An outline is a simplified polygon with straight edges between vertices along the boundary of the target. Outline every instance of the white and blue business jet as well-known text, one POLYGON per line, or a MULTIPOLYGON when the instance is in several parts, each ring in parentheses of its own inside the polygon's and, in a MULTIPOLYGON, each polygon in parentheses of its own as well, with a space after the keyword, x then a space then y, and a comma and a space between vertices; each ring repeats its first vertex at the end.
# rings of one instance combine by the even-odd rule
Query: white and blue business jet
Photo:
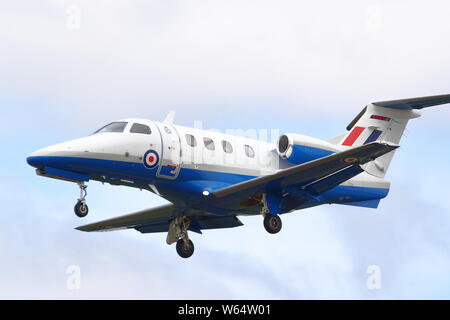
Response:
POLYGON ((372 103, 366 106, 347 127, 348 133, 326 141, 293 133, 280 135, 277 145, 256 140, 174 125, 172 112, 162 123, 140 119, 127 119, 111 123, 87 137, 55 145, 36 151, 27 158, 28 163, 35 168, 38 175, 74 182, 79 185, 81 195, 75 207, 76 216, 83 217, 89 212, 86 202, 86 183, 90 180, 148 190, 168 200, 169 204, 79 227, 80 231, 102 231, 132 228, 142 233, 167 232, 167 244, 176 243, 177 253, 185 259, 194 253, 194 246, 188 235, 188 230, 199 233, 207 229, 233 228, 243 225, 237 216, 246 215, 263 215, 265 229, 272 234, 278 233, 283 225, 279 215, 323 204, 337 204, 376 208, 381 200, 388 195, 390 184, 384 178, 407 123, 411 119, 419 117, 421 108, 450 103, 450 95, 428 97, 372 103))

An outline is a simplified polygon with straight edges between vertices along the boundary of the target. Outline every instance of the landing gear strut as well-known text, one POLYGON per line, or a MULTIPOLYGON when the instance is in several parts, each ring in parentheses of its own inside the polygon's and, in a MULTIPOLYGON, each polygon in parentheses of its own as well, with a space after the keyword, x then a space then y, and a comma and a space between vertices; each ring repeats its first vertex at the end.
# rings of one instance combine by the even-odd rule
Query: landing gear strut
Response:
POLYGON ((190 218, 184 216, 182 217, 178 217, 173 220, 170 225, 168 234, 167 239, 167 244, 172 244, 176 242, 176 250, 180 257, 184 258, 188 258, 192 256, 194 252, 194 246, 193 242, 189 239, 188 235, 188 231, 190 224, 190 218))
POLYGON ((267 199, 266 194, 263 194, 263 198, 262 201, 263 205, 261 213, 264 217, 264 226, 267 232, 271 234, 275 234, 279 232, 280 231, 282 227, 282 223, 281 219, 278 214, 271 214, 270 211, 267 199))
POLYGON ((87 195, 87 190, 86 192, 87 186, 83 183, 85 182, 81 182, 80 184, 79 182, 80 193, 80 197, 77 202, 74 208, 75 213, 78 217, 82 218, 88 215, 89 209, 86 203, 85 199, 87 195))
POLYGON ((282 226, 282 222, 280 217, 277 215, 273 215, 269 213, 270 214, 266 214, 264 218, 264 226, 267 232, 272 234, 276 234, 277 233, 281 230, 282 226))

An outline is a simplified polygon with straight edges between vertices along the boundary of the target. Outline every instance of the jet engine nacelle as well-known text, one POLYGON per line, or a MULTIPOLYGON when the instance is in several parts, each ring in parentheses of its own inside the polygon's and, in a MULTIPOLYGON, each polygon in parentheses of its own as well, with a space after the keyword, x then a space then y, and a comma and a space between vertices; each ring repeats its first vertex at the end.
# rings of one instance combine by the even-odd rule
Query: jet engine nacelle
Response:
POLYGON ((337 152, 342 151, 339 147, 326 141, 319 139, 307 136, 296 134, 283 134, 278 140, 277 147, 279 156, 291 163, 297 165, 330 155, 337 152))

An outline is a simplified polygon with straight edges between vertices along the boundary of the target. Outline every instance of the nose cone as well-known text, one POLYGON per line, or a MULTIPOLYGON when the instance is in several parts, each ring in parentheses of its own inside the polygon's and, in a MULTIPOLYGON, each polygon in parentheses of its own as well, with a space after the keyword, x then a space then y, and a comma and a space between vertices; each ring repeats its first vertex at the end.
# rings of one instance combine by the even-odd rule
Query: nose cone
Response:
POLYGON ((53 145, 40 149, 34 152, 27 157, 27 163, 31 166, 40 169, 47 167, 50 167, 58 169, 69 169, 73 159, 82 158, 92 149, 92 142, 95 137, 90 136, 53 145))
POLYGON ((68 153, 72 149, 70 140, 69 142, 66 142, 49 146, 38 150, 34 152, 27 157, 27 163, 32 166, 36 168, 42 168, 46 166, 53 166, 58 157, 62 156, 68 153))
POLYGON ((36 151, 29 155, 26 160, 29 165, 36 168, 43 168, 45 165, 46 161, 50 155, 51 152, 50 152, 49 148, 44 148, 36 151))
POLYGON ((33 167, 38 168, 39 168, 40 164, 38 159, 37 158, 37 157, 31 155, 27 157, 27 160, 26 158, 28 164, 33 167))

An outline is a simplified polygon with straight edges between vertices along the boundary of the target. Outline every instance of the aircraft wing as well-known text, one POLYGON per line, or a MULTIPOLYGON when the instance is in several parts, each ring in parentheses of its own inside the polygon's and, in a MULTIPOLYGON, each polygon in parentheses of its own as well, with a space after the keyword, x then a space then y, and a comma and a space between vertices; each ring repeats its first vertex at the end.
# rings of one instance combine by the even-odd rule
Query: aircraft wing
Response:
POLYGON ((82 231, 109 231, 132 228, 141 226, 147 224, 156 224, 164 222, 173 219, 179 211, 179 210, 175 205, 171 204, 161 206, 126 215, 110 219, 87 225, 78 227, 75 229, 82 231))
MULTIPOLYGON (((239 193, 266 192, 271 192, 282 195, 287 189, 295 187, 305 187, 311 185, 319 186, 318 182, 322 180, 339 174, 347 168, 356 168, 398 148, 398 146, 386 143, 373 142, 368 144, 357 147, 325 157, 279 171, 274 174, 259 177, 211 192, 217 198, 222 198, 239 193)), ((341 175, 337 182, 340 183, 363 171, 352 170, 353 172, 341 175)), ((320 186, 320 189, 326 190, 326 186, 320 186)))
POLYGON ((211 216, 203 212, 199 212, 189 209, 181 209, 172 204, 165 205, 122 216, 94 223, 82 226, 76 228, 77 230, 89 232, 96 231, 110 231, 133 228, 142 233, 146 233, 167 232, 171 221, 177 216, 184 214, 189 214, 192 218, 189 230, 196 232, 201 233, 201 230, 209 229, 230 228, 244 225, 236 216, 211 216))

